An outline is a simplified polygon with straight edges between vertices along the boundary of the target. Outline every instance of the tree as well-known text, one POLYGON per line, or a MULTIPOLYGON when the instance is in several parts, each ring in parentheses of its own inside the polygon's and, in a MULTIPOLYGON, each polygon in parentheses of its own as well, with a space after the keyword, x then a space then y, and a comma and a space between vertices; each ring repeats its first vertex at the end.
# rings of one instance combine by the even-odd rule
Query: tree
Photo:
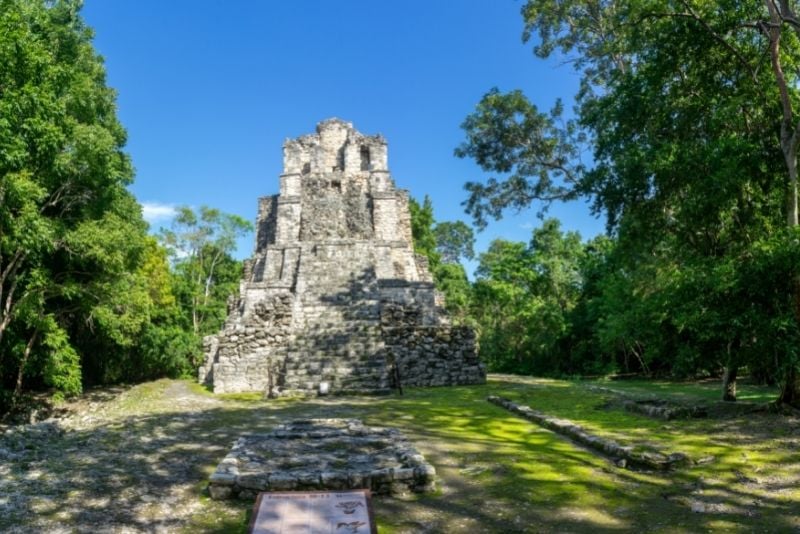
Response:
POLYGON ((437 244, 436 240, 436 236, 433 229, 435 222, 432 203, 429 197, 425 195, 422 205, 413 198, 409 199, 409 208, 411 219, 411 225, 414 251, 424 256, 428 259, 432 272, 442 259, 436 248, 437 244))
MULTIPOLYGON (((654 304, 651 310, 678 316, 690 304, 715 311, 735 326, 726 337, 696 335, 698 322, 688 316, 655 320, 644 355, 667 350, 671 344, 703 357, 710 366, 723 352, 729 373, 739 360, 754 363, 749 341, 764 323, 750 320, 751 314, 742 308, 735 317, 723 308, 754 258, 777 258, 761 254, 780 237, 784 250, 792 250, 792 232, 780 232, 781 220, 796 220, 796 178, 791 172, 793 117, 790 104, 797 98, 797 27, 790 2, 697 2, 657 0, 626 2, 565 1, 554 4, 541 0, 529 0, 523 8, 524 40, 539 36, 534 52, 544 58, 559 50, 582 73, 581 88, 576 99, 576 119, 560 127, 518 93, 490 92, 464 124, 468 138, 456 154, 473 157, 488 171, 512 174, 507 181, 471 188, 469 208, 487 206, 489 210, 473 209, 474 216, 527 205, 532 199, 551 200, 545 195, 531 195, 531 191, 545 191, 562 167, 574 171, 558 198, 590 194, 596 211, 606 213, 608 228, 620 238, 616 253, 621 262, 618 281, 630 287, 644 269, 652 269, 666 280, 651 293, 635 290, 640 302, 654 304), (570 156, 583 141, 593 150, 593 167, 584 167, 574 160, 543 167, 556 153, 570 156), (711 284, 704 273, 716 272, 725 283, 711 284), (693 293, 678 290, 680 284, 701 290, 693 293), (775 131, 783 132, 776 144, 775 131)), ((772 276, 759 280, 760 288, 786 291, 784 301, 773 301, 769 322, 779 324, 793 305, 791 296, 800 294, 772 276)), ((793 403, 797 364, 793 350, 783 353, 785 384, 782 400, 793 403)), ((781 336, 798 338, 798 322, 781 336)), ((615 318, 624 317, 637 309, 631 305, 615 318)), ((775 341, 776 331, 766 335, 775 341)))
POLYGON ((529 244, 497 240, 493 241, 487 251, 480 255, 474 290, 473 312, 481 335, 481 353, 492 369, 497 370, 555 375, 573 372, 569 357, 564 351, 564 341, 570 336, 572 312, 578 301, 582 283, 580 268, 584 247, 577 232, 561 232, 559 220, 549 219, 534 231, 529 244))
POLYGON ((492 242, 486 252, 480 255, 474 288, 473 314, 477 322, 482 357, 492 371, 530 372, 533 357, 530 353, 529 327, 539 308, 539 302, 533 298, 532 291, 536 275, 531 265, 529 253, 525 243, 497 239, 492 242))
POLYGON ((465 204, 467 213, 473 216, 475 224, 481 229, 487 225, 487 217, 499 219, 506 208, 525 209, 535 202, 541 202, 545 209, 553 201, 574 199, 580 191, 580 179, 584 166, 575 163, 579 155, 582 138, 578 136, 574 123, 559 127, 564 109, 559 101, 549 113, 542 113, 518 90, 503 95, 495 87, 483 97, 474 113, 467 117, 462 125, 468 139, 455 150, 456 157, 472 157, 484 171, 507 175, 505 179, 490 178, 485 185, 477 182, 468 182, 464 187, 471 193, 465 204))
POLYGON ((461 221, 450 222, 446 221, 436 224, 433 230, 436 242, 436 249, 441 255, 443 263, 457 263, 462 259, 474 259, 474 233, 471 227, 461 221))
POLYGON ((185 373, 189 357, 182 344, 186 339, 176 321, 179 316, 164 250, 148 235, 140 206, 126 188, 134 177, 130 159, 123 149, 127 135, 116 117, 115 92, 106 85, 104 66, 91 45, 92 32, 79 17, 80 0, 0 0, 0 267, 0 412, 17 403, 27 389, 50 388, 58 395, 78 394, 84 385, 185 373))
POLYGON ((615 348, 607 349, 602 345, 598 334, 607 320, 602 308, 606 303, 606 291, 612 276, 616 274, 614 253, 616 243, 613 239, 601 235, 585 243, 577 263, 580 279, 580 293, 574 306, 569 315, 570 329, 560 345, 564 369, 571 374, 609 374, 625 368, 624 360, 615 348))
POLYGON ((411 198, 409 203, 414 251, 426 258, 437 288, 444 294, 446 308, 456 323, 471 323, 470 308, 472 296, 471 286, 464 268, 457 260, 461 256, 472 255, 474 239, 470 228, 461 222, 436 222, 431 200, 426 196, 422 204, 411 198))
MULTIPOLYGON (((794 103, 800 93, 797 88, 797 83, 800 78, 800 20, 797 16, 792 2, 785 0, 778 1, 764 0, 768 14, 768 18, 744 25, 756 29, 767 38, 771 66, 778 92, 782 115, 780 122, 780 146, 788 173, 788 180, 786 196, 787 206, 787 223, 790 229, 798 229, 800 222, 798 218, 798 150, 800 146, 800 121, 795 117, 794 103)), ((800 406, 800 373, 797 358, 788 360, 786 367, 786 375, 779 400, 791 405, 800 406)), ((794 280, 793 295, 796 321, 800 324, 800 271, 792 274, 794 280)))
POLYGON ((122 150, 126 135, 116 117, 113 91, 105 85, 104 68, 91 46, 91 32, 77 15, 80 2, 65 0, 56 2, 3 0, 0 4, 0 215, 0 367, 3 379, 0 389, 11 387, 18 397, 25 379, 67 394, 80 392, 83 360, 88 356, 81 348, 78 331, 89 325, 119 320, 126 314, 112 307, 100 290, 134 263, 138 244, 144 236, 145 225, 135 202, 125 188, 133 176, 129 158, 122 150), (125 233, 128 244, 113 257, 104 256, 102 252, 115 247, 117 237, 125 233))
POLYGON ((538 274, 536 290, 542 295, 546 295, 554 301, 563 312, 569 311, 577 299, 582 284, 580 269, 580 264, 583 253, 583 246, 580 236, 577 232, 562 233, 560 220, 550 218, 544 221, 540 228, 534 229, 529 247, 532 261, 538 274))
POLYGON ((235 293, 241 274, 241 265, 230 257, 236 246, 236 240, 252 231, 252 224, 237 215, 223 213, 216 209, 203 206, 197 212, 186 206, 179 208, 171 229, 162 231, 161 239, 171 253, 180 282, 179 293, 184 296, 191 319, 191 329, 196 334, 209 333, 218 329, 224 319, 227 298, 235 293))

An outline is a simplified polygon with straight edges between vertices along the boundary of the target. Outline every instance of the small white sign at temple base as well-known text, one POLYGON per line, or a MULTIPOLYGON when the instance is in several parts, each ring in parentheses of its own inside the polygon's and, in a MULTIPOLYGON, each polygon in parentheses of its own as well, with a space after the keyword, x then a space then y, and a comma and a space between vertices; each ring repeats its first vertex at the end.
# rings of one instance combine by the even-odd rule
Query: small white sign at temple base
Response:
POLYGON ((293 492, 263 492, 258 495, 250 525, 249 532, 253 534, 377 534, 374 521, 369 490, 350 490, 345 491, 293 492))

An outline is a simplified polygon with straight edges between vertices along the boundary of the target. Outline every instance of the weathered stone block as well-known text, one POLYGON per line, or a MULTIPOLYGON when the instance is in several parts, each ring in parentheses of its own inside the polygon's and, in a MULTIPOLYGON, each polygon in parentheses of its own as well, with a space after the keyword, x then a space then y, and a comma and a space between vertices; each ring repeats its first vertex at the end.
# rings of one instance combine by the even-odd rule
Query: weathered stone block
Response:
POLYGON ((209 488, 209 493, 212 499, 220 500, 227 499, 231 497, 233 493, 233 488, 228 485, 224 485, 210 484, 208 490, 209 488))
POLYGON ((400 432, 394 429, 379 427, 366 427, 357 420, 325 419, 295 420, 279 427, 268 434, 250 435, 239 439, 211 477, 209 490, 213 498, 219 499, 245 495, 249 492, 324 489, 334 490, 370 488, 377 493, 402 493, 400 486, 417 491, 433 481, 435 472, 400 432), (413 463, 418 458, 419 464, 413 463))

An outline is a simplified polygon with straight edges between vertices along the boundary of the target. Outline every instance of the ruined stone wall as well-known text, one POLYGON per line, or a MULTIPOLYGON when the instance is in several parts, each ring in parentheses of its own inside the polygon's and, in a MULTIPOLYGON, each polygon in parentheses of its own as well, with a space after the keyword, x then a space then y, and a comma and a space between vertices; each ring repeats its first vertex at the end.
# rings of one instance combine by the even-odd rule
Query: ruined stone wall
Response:
POLYGON ((266 392, 276 387, 277 374, 287 353, 286 349, 294 340, 294 330, 292 326, 292 295, 288 292, 276 292, 264 297, 254 304, 252 313, 247 315, 246 321, 228 321, 218 335, 204 338, 204 349, 207 355, 214 354, 213 360, 208 358, 200 370, 200 382, 213 384, 215 392, 260 391, 266 392))
POLYGON ((405 302, 384 302, 381 314, 382 333, 386 343, 388 360, 398 367, 399 375, 393 375, 393 381, 399 379, 402 386, 434 386, 480 384, 485 382, 485 371, 478 357, 475 331, 469 327, 437 324, 430 324, 426 319, 428 302, 421 302, 411 299, 405 302))
POLYGON ((300 237, 301 241, 308 241, 332 239, 371 239, 373 235, 372 202, 369 193, 369 183, 364 179, 345 179, 341 172, 337 171, 325 176, 310 176, 304 181, 301 199, 301 228, 300 237))
POLYGON ((363 136, 349 124, 335 119, 319 123, 316 134, 285 141, 284 148, 284 172, 280 178, 280 194, 259 199, 255 253, 246 263, 238 301, 234 302, 222 332, 205 340, 206 360, 200 371, 200 381, 212 385, 215 392, 262 391, 275 395, 306 394, 317 392, 325 382, 332 392, 386 392, 397 378, 396 366, 405 385, 442 385, 482 383, 486 372, 476 357, 474 332, 449 325, 425 258, 414 254, 407 192, 396 189, 388 171, 386 141, 379 136, 363 136))

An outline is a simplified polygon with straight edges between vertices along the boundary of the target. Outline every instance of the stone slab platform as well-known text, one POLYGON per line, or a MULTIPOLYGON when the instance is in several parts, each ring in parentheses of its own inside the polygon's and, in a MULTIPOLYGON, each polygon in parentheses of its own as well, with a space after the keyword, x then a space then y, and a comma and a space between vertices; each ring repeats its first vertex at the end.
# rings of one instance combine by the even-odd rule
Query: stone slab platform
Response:
POLYGON ((210 477, 209 492, 213 499, 241 498, 250 499, 261 491, 327 490, 369 489, 376 494, 401 494, 409 491, 420 492, 434 490, 435 470, 398 429, 366 426, 357 419, 307 419, 292 421, 278 426, 270 433, 245 435, 237 439, 232 448, 210 477))

